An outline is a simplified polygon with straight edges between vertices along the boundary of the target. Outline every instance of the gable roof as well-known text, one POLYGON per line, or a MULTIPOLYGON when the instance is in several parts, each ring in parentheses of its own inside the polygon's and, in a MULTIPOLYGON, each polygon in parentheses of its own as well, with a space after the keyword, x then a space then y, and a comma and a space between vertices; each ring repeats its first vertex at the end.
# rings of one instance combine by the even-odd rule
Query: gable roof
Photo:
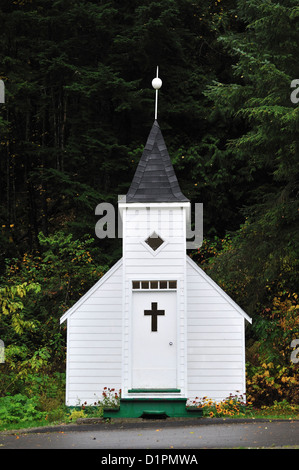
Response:
MULTIPOLYGON (((107 273, 100 278, 95 284, 95 285, 88 290, 70 309, 68 309, 60 319, 60 325, 78 308, 103 284, 108 280, 110 276, 114 274, 123 264, 123 260, 122 258, 110 268, 107 273)), ((225 293, 222 288, 205 273, 187 254, 186 259, 188 264, 203 278, 238 312, 242 316, 250 323, 252 323, 252 319, 244 312, 242 308, 225 293)))
POLYGON ((122 266, 123 262, 122 258, 117 262, 98 280, 80 299, 69 309, 61 316, 60 320, 60 324, 61 324, 78 308, 108 279, 112 275, 122 266))
POLYGON ((149 135, 141 158, 137 168, 132 182, 126 197, 126 203, 137 202, 141 203, 152 202, 190 202, 182 193, 170 158, 159 126, 157 120, 155 120, 149 135))
POLYGON ((188 255, 186 255, 187 263, 203 278, 231 305, 234 309, 250 323, 252 323, 252 320, 236 302, 229 297, 229 295, 225 293, 222 288, 205 273, 188 255))

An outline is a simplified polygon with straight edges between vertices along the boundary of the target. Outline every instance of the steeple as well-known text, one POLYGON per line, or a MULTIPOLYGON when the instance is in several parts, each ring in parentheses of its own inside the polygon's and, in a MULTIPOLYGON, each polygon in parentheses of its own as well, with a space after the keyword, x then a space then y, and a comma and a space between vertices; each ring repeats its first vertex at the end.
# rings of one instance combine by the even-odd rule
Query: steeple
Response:
POLYGON ((182 193, 177 180, 172 163, 169 156, 158 122, 155 120, 149 135, 141 158, 137 168, 132 182, 126 197, 126 202, 129 203, 137 202, 141 203, 160 202, 187 202, 189 201, 182 193))
POLYGON ((160 128, 157 121, 158 91, 162 85, 162 81, 158 75, 159 69, 157 66, 157 75, 152 81, 152 87, 156 90, 155 107, 155 120, 149 135, 141 158, 137 168, 132 182, 126 197, 126 202, 131 203, 135 202, 139 203, 188 202, 190 201, 182 194, 161 132, 160 128))

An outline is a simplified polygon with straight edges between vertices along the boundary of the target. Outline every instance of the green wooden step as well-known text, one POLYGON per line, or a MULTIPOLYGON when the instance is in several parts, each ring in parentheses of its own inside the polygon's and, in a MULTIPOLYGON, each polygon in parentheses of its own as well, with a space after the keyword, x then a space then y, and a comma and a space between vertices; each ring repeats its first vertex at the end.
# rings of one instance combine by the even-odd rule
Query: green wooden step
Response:
POLYGON ((162 418, 173 417, 190 417, 194 418, 195 416, 202 417, 202 409, 192 407, 192 410, 186 407, 187 398, 145 398, 131 397, 129 398, 124 398, 120 400, 120 406, 117 408, 105 408, 103 418, 143 418, 158 417, 162 418))
POLYGON ((151 389, 145 388, 133 388, 129 390, 128 389, 128 393, 180 393, 181 390, 180 389, 172 388, 162 388, 158 389, 150 388, 151 389))

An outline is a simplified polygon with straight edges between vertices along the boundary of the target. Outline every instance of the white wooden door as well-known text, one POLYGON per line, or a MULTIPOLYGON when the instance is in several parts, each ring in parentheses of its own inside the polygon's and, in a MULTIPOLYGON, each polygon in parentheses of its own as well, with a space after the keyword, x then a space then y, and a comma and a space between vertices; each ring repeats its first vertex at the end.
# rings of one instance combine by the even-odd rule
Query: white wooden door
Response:
POLYGON ((132 297, 132 388, 145 389, 168 389, 177 387, 177 311, 176 292, 141 291, 143 292, 133 292, 132 297))

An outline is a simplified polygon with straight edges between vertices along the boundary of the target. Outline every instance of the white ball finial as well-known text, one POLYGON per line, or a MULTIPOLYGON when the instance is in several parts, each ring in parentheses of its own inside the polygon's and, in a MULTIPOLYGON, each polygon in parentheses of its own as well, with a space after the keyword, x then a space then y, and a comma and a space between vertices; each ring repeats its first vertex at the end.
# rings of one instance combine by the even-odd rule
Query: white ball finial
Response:
POLYGON ((157 120, 157 116, 158 100, 158 91, 161 87, 162 85, 162 81, 158 76, 159 68, 157 65, 157 71, 156 76, 152 81, 152 85, 155 90, 156 90, 155 109, 155 120, 157 120))
POLYGON ((162 80, 160 78, 156 77, 152 80, 152 87, 156 90, 160 89, 162 85, 162 80))

